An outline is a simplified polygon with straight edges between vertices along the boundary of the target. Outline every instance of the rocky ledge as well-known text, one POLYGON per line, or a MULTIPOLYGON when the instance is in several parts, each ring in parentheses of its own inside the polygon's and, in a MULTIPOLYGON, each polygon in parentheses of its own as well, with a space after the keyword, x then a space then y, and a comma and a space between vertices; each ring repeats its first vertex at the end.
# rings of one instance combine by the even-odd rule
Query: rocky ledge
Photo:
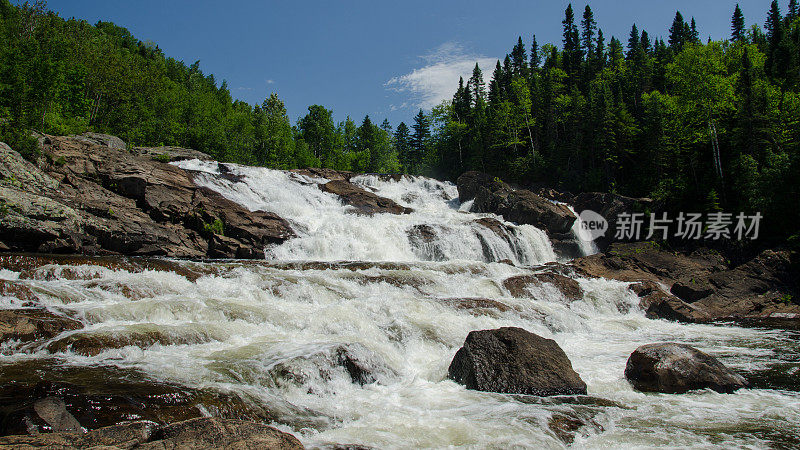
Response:
POLYGON ((630 288, 641 298, 640 304, 649 317, 688 322, 737 321, 771 326, 795 328, 800 322, 800 302, 798 282, 800 278, 800 264, 797 253, 784 250, 765 250, 743 263, 733 264, 719 252, 709 249, 676 250, 651 242, 613 243, 607 252, 576 259, 572 263, 577 270, 587 276, 609 278, 633 283, 630 288))
POLYGON ((169 164, 169 160, 199 156, 199 152, 184 149, 166 148, 125 150, 114 137, 93 134, 88 136, 41 136, 43 158, 35 165, 27 161, 5 144, 0 144, 0 169, 3 179, 0 185, 0 247, 8 250, 47 253, 154 255, 196 258, 263 258, 265 247, 293 237, 294 233, 286 221, 274 214, 261 211, 252 212, 212 191, 197 186, 188 172, 169 164))
POLYGON ((529 224, 546 231, 551 235, 558 235, 568 233, 576 219, 575 215, 565 205, 556 203, 527 190, 515 190, 507 184, 486 174, 478 172, 467 172, 458 177, 457 184, 459 198, 462 203, 470 200, 474 200, 472 211, 494 213, 503 216, 506 220, 523 224, 529 224))

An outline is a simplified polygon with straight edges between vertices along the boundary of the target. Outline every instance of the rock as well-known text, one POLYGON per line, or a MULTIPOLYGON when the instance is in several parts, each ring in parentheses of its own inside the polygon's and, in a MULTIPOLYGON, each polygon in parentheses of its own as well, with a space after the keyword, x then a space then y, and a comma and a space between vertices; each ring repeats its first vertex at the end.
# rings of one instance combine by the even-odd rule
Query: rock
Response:
POLYGON ((313 178, 324 179, 331 181, 344 181, 349 182, 352 177, 356 176, 355 173, 347 171, 339 171, 334 169, 324 168, 306 168, 302 169, 294 169, 289 172, 295 173, 313 178))
MULTIPOLYGON (((28 163, 6 146, 0 148, 0 164, 18 173, 14 183, 4 183, 0 188, 0 240, 12 251, 47 253, 117 254, 195 258, 211 257, 226 258, 263 258, 265 246, 281 242, 295 236, 288 223, 276 215, 260 211, 252 212, 212 191, 198 188, 187 171, 166 163, 146 149, 130 152, 121 149, 113 137, 97 135, 59 137, 42 136, 42 150, 49 162, 39 168, 28 163), (228 231, 223 238, 212 232, 215 220, 220 220, 228 231)), ((169 148, 170 158, 203 157, 189 150, 169 148)))
POLYGON ((511 277, 503 281, 503 285, 513 297, 521 298, 531 296, 530 292, 526 288, 531 285, 536 286, 542 286, 545 284, 550 284, 559 290, 568 301, 574 301, 582 299, 583 295, 583 291, 578 282, 573 279, 563 275, 551 272, 543 272, 529 275, 522 275, 511 277))
MULTIPOLYGON (((0 280, 0 296, 12 298, 11 299, 10 303, 17 307, 29 307, 34 306, 38 299, 38 297, 32 289, 21 283, 8 280, 0 280)), ((0 260, 0 267, 6 267, 2 265, 2 260, 0 260)))
POLYGON ((439 302, 453 308, 460 310, 464 310, 475 316, 487 315, 492 316, 497 316, 497 313, 508 312, 511 308, 507 305, 492 299, 480 298, 445 298, 436 300, 439 302))
POLYGON ((121 150, 127 150, 127 145, 123 140, 116 136, 105 134, 91 132, 87 132, 77 136, 69 136, 75 139, 98 145, 112 149, 121 150))
POLYGON ((198 418, 172 424, 156 429, 148 441, 136 447, 143 450, 154 449, 183 448, 212 449, 221 448, 251 449, 255 450, 266 449, 281 449, 292 450, 305 448, 294 436, 263 424, 237 420, 224 420, 216 418, 198 418))
POLYGON ((705 282, 697 283, 692 279, 686 280, 684 279, 673 284, 670 290, 671 293, 687 303, 692 303, 702 299, 712 294, 714 290, 712 286, 705 282))
POLYGON ((524 394, 542 396, 587 394, 586 385, 580 377, 573 369, 570 361, 555 341, 543 338, 520 328, 506 327, 492 330, 472 331, 454 357, 448 371, 448 377, 470 389, 493 392, 524 394))
POLYGON ((346 181, 340 180, 336 180, 323 184, 319 185, 322 191, 335 194, 340 198, 343 203, 355 207, 360 214, 371 215, 378 213, 405 214, 412 212, 410 208, 403 207, 392 200, 378 196, 346 181))
POLYGON ((197 344, 211 341, 210 337, 198 332, 190 335, 182 334, 170 334, 169 330, 153 329, 144 331, 139 329, 135 330, 106 331, 100 330, 74 333, 51 342, 46 347, 49 352, 54 353, 69 351, 83 356, 95 356, 109 349, 119 349, 128 346, 133 346, 141 348, 147 348, 156 344, 165 345, 178 345, 197 344))
POLYGON ((43 448, 65 449, 70 448, 91 448, 98 449, 103 448, 112 449, 133 448, 148 441, 157 424, 147 421, 134 421, 110 426, 87 432, 67 432, 39 433, 31 435, 12 435, 0 437, 0 446, 20 449, 43 448))
POLYGON ((63 367, 58 359, 38 359, 3 365, 0 377, 0 435, 53 432, 53 420, 58 419, 63 426, 75 425, 70 419, 62 417, 64 410, 84 428, 92 430, 131 420, 145 420, 162 424, 211 415, 224 418, 270 422, 275 418, 251 399, 236 394, 191 388, 155 381, 136 371, 100 366, 76 367, 63 367))
POLYGON ((169 146, 161 146, 159 147, 137 147, 133 148, 133 153, 139 156, 163 162, 197 159, 205 161, 214 159, 210 155, 196 150, 179 147, 169 146))
POLYGON ((775 315, 800 315, 800 302, 793 300, 798 298, 800 274, 796 253, 783 250, 765 250, 750 260, 732 268, 719 252, 701 248, 688 251, 670 251, 651 242, 613 243, 606 253, 575 259, 571 264, 585 275, 609 278, 658 287, 655 294, 641 295, 643 308, 647 310, 649 317, 692 322, 731 321, 748 321, 766 319, 775 315), (662 286, 672 293, 663 292, 662 286))
POLYGON ((644 345, 636 349, 629 358, 625 370, 625 376, 637 390, 647 392, 682 393, 697 389, 711 389, 721 393, 730 393, 747 386, 746 380, 722 364, 715 358, 687 345, 675 343, 658 343, 644 345))
POLYGON ((475 172, 468 172, 459 177, 457 184, 459 192, 459 198, 461 202, 474 199, 472 212, 484 212, 502 215, 506 220, 523 224, 529 224, 545 230, 549 233, 568 233, 577 217, 565 206, 548 200, 526 190, 514 190, 508 185, 496 179, 491 179, 488 175, 475 172))
POLYGON ((83 327, 79 321, 62 316, 41 308, 42 309, 0 309, 0 341, 16 340, 22 342, 27 342, 53 338, 65 331, 79 329, 83 327))
POLYGON ((64 401, 57 397, 47 397, 34 402, 33 408, 37 415, 48 424, 53 432, 59 432, 82 431, 82 427, 72 414, 67 411, 64 401))
POLYGON ((160 450, 179 448, 207 449, 224 448, 249 449, 303 449, 302 444, 292 435, 260 423, 239 420, 202 417, 160 426, 148 421, 137 421, 105 427, 85 433, 73 432, 46 433, 28 436, 8 436, 0 438, 0 446, 7 446, 17 448, 34 448, 38 447, 57 448, 121 448, 156 449, 160 450))

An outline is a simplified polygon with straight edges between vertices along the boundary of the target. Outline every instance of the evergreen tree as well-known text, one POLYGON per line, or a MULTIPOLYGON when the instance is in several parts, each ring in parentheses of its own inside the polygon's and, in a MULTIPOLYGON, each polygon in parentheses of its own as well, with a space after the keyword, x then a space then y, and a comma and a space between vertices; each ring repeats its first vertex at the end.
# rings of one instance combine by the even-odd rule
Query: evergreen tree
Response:
POLYGON ((411 147, 409 130, 407 126, 403 121, 397 127, 394 134, 394 141, 395 147, 398 153, 398 156, 403 172, 411 172, 411 157, 412 149, 411 147))
POLYGON ((642 30, 641 34, 640 43, 641 48, 645 54, 650 54, 652 49, 651 45, 652 45, 648 34, 646 30, 642 30))
POLYGON ((627 53, 628 58, 632 58, 635 53, 640 47, 640 36, 636 25, 634 23, 630 32, 628 43, 628 55, 627 53))
POLYGON ((800 14, 800 10, 797 0, 789 0, 787 16, 786 17, 787 23, 791 24, 798 16, 800 14))
POLYGON ((563 59, 562 63, 564 70, 567 74, 572 85, 577 81, 577 72, 579 68, 581 59, 582 59, 579 44, 578 31, 574 21, 574 14, 571 2, 565 10, 565 17, 562 22, 563 28, 563 59))
MULTIPOLYGON (((531 50, 530 61, 530 66, 532 69, 539 68, 541 61, 541 57, 539 53, 539 46, 536 39, 536 35, 533 35, 531 50)), ((499 60, 498 62, 498 69, 499 67, 499 60)))
POLYGON ((677 11, 674 19, 672 25, 669 30, 669 37, 668 41, 671 48, 675 51, 680 51, 685 43, 688 26, 681 15, 680 11, 677 11))
POLYGON ((411 153, 410 166, 415 170, 417 169, 425 153, 430 137, 430 125, 428 119, 420 108, 419 113, 414 118, 414 124, 412 125, 413 133, 410 140, 411 153))
POLYGON ((473 97, 472 100, 473 105, 486 101, 486 90, 481 69, 476 61, 472 76, 469 81, 468 85, 472 92, 473 97))
POLYGON ((527 69, 526 52, 521 37, 518 37, 518 43, 513 47, 511 55, 512 59, 512 65, 515 76, 522 76, 527 69))
POLYGON ((602 29, 598 29, 598 32, 596 40, 596 45, 594 53, 596 62, 596 71, 602 70, 605 65, 606 56, 605 55, 605 46, 604 37, 602 29))
POLYGON ((581 45, 584 52, 587 56, 587 59, 591 59, 590 55, 594 52, 594 38, 597 26, 593 13, 589 5, 586 5, 581 23, 582 28, 581 39, 581 45))
POLYGON ((694 43, 700 43, 699 34, 694 17, 692 17, 688 37, 688 41, 694 43))
POLYGON ((731 40, 734 42, 742 42, 745 38, 745 20, 742 11, 737 3, 731 20, 731 40))

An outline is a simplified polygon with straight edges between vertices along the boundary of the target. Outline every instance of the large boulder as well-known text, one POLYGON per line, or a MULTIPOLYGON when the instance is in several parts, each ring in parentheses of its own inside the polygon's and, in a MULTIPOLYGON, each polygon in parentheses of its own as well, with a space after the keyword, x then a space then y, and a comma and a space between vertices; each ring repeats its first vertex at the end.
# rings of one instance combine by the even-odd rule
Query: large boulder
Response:
POLYGON ((544 338, 520 328, 512 327, 491 330, 473 331, 469 333, 462 348, 457 351, 449 367, 448 377, 470 389, 493 392, 524 394, 542 396, 565 395, 578 395, 587 393, 586 385, 580 377, 573 369, 568 357, 555 341, 544 338))
POLYGON ((715 358, 690 346, 676 343, 655 343, 641 346, 630 355, 625 370, 625 376, 637 390, 647 392, 680 393, 698 389, 711 389, 721 393, 731 393, 748 385, 746 380, 725 366, 715 358))
POLYGON ((468 172, 458 177, 457 184, 460 202, 474 200, 472 207, 472 212, 484 212, 502 215, 506 220, 523 224, 529 224, 553 234, 568 233, 577 217, 565 205, 556 203, 526 190, 515 190, 509 185, 487 175, 476 172, 468 172))
POLYGON ((390 199, 378 196, 359 187, 347 181, 341 180, 334 180, 327 183, 319 185, 322 191, 337 195, 343 203, 354 207, 359 214, 372 215, 378 213, 405 214, 412 212, 410 208, 403 207, 390 199))

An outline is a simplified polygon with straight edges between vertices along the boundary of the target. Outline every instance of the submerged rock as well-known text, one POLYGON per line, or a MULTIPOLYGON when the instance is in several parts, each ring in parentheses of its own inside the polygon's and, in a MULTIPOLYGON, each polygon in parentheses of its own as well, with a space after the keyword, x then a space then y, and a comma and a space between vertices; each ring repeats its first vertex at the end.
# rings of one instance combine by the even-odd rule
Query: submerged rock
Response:
POLYGON ((503 285, 509 292, 512 296, 517 298, 528 297, 531 295, 526 288, 529 286, 542 286, 545 284, 555 286, 568 301, 580 300, 583 296, 583 291, 578 282, 571 278, 560 274, 549 272, 542 272, 529 275, 522 275, 511 277, 503 281, 503 285))
POLYGON ((42 308, 35 309, 18 309, 0 310, 0 342, 15 340, 25 342, 52 338, 65 331, 82 328, 82 324, 78 321, 64 316, 58 315, 42 308))
POLYGON ((697 389, 711 389, 721 393, 731 393, 748 385, 746 380, 725 366, 715 358, 690 346, 676 343, 655 343, 641 346, 632 353, 628 360, 625 371, 625 376, 637 390, 648 392, 681 393, 697 389))
POLYGON ((541 396, 564 395, 578 395, 587 393, 586 385, 574 370, 567 356, 555 341, 541 337, 520 328, 512 327, 469 332, 463 347, 458 350, 451 363, 448 372, 448 377, 470 389, 493 392, 524 394, 541 396))

